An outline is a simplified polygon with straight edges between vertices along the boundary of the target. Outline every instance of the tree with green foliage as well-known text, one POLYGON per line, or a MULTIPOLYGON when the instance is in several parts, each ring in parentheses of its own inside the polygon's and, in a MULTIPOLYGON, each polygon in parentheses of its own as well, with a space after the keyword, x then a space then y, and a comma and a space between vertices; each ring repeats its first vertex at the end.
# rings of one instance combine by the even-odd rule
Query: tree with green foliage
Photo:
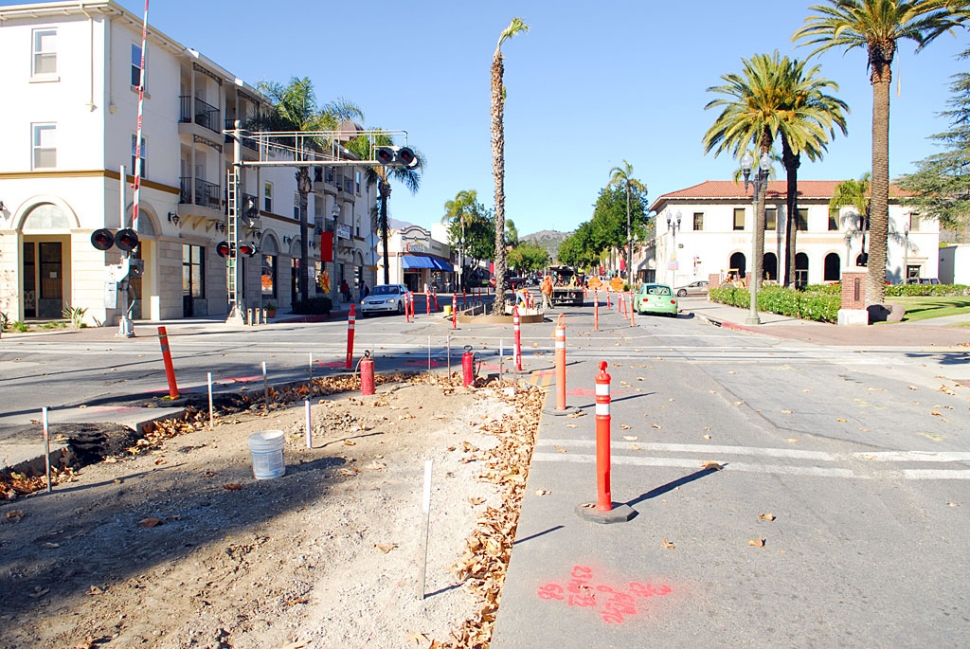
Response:
POLYGON ((624 159, 623 165, 610 169, 610 187, 624 187, 626 198, 626 215, 627 219, 626 246, 626 262, 628 278, 633 278, 633 231, 631 217, 631 189, 640 193, 645 200, 647 193, 647 188, 646 184, 633 177, 633 167, 624 159))
MULTIPOLYGON (((949 130, 930 136, 935 143, 943 147, 944 151, 932 155, 916 163, 917 172, 903 176, 896 181, 900 188, 913 194, 903 199, 903 204, 914 208, 913 214, 923 218, 936 218, 943 228, 959 229, 970 224, 970 73, 954 74, 950 86, 952 95, 946 104, 949 108, 940 114, 950 121, 949 130)), ((970 49, 959 54, 961 58, 970 58, 970 49)))
POLYGON ((847 180, 837 185, 829 202, 829 212, 831 217, 841 218, 845 225, 847 248, 852 238, 858 234, 862 237, 861 251, 856 260, 846 259, 847 264, 854 262, 861 266, 868 266, 868 254, 866 250, 866 238, 870 223, 871 195, 871 177, 869 173, 865 173, 859 180, 847 180), (849 207, 853 209, 855 215, 848 215, 844 218, 840 217, 843 207, 849 207), (855 222, 849 224, 849 218, 855 222))
MULTIPOLYGON (((343 120, 363 119, 363 114, 359 107, 345 100, 338 100, 321 106, 317 104, 312 82, 306 77, 301 79, 293 77, 287 86, 274 82, 260 82, 256 88, 272 101, 272 107, 268 112, 258 113, 248 120, 246 126, 250 130, 273 131, 311 131, 334 132, 343 120)), ((299 198, 300 226, 300 272, 298 276, 298 288, 302 302, 308 300, 308 196, 313 186, 308 166, 299 166, 295 174, 299 198)), ((312 158, 312 150, 325 150, 331 143, 327 137, 322 135, 319 139, 301 139, 300 144, 308 149, 299 153, 305 159, 312 158)))
MULTIPOLYGON (((412 195, 416 194, 420 187, 421 173, 426 165, 426 160, 422 154, 414 150, 417 163, 414 167, 377 165, 364 167, 364 178, 368 187, 372 187, 376 184, 378 188, 378 195, 376 204, 370 208, 372 229, 380 235, 384 262, 384 284, 389 284, 389 239, 390 221, 388 205, 391 194, 390 180, 396 180, 405 185, 412 195)), ((359 158, 365 160, 373 156, 373 146, 393 146, 394 142, 391 136, 377 129, 378 132, 369 139, 361 135, 347 142, 347 148, 359 158)))
POLYGON ((504 182, 505 170, 504 147, 504 108, 506 97, 506 90, 504 84, 504 65, 501 47, 504 42, 520 33, 528 32, 529 26, 516 16, 501 34, 494 53, 491 68, 491 138, 494 184, 494 218, 495 228, 494 237, 496 289, 497 293, 492 312, 496 315, 504 315, 505 309, 506 234, 505 227, 505 201, 504 182))
MULTIPOLYGON (((829 88, 838 88, 833 82, 817 76, 819 66, 806 70, 805 63, 780 56, 777 50, 772 55, 762 54, 753 56, 750 60, 742 59, 743 69, 741 74, 732 73, 721 76, 726 84, 707 89, 725 96, 708 103, 705 109, 720 107, 722 111, 704 137, 705 153, 714 151, 715 156, 728 149, 739 161, 751 143, 757 151, 755 158, 770 155, 775 138, 781 139, 784 161, 788 178, 788 200, 786 236, 786 284, 794 283, 794 258, 797 209, 797 170, 800 165, 800 157, 803 152, 813 161, 821 157, 837 125, 845 133, 845 103, 825 92, 829 88)), ((752 275, 760 285, 764 249, 765 201, 768 183, 763 183, 755 199, 756 207, 753 226, 756 250, 751 265, 752 275)))
POLYGON ((865 49, 873 96, 872 121, 872 185, 870 214, 871 226, 866 293, 866 305, 884 303, 889 225, 889 124, 891 68, 899 39, 915 41, 918 52, 943 33, 950 32, 970 19, 970 9, 966 0, 827 0, 827 4, 812 5, 810 9, 814 14, 806 18, 804 26, 795 32, 792 39, 813 47, 812 56, 830 49, 851 50, 857 48, 865 49))
POLYGON ((520 243, 508 253, 509 264, 520 273, 540 270, 549 265, 549 256, 546 250, 537 244, 532 242, 525 241, 520 243))
POLYGON ((557 263, 581 269, 587 269, 599 263, 599 249, 594 242, 593 225, 589 222, 583 222, 576 231, 561 242, 556 254, 557 263))

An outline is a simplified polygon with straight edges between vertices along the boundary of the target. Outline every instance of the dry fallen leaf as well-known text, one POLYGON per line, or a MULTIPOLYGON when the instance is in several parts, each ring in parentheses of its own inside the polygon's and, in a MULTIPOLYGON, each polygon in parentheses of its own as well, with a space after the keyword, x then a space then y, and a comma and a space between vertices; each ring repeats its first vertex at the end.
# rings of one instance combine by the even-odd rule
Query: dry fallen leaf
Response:
POLYGON ((793 411, 791 410, 782 410, 781 413, 784 414, 793 414, 793 411))
POLYGON ((345 440, 344 439, 343 444, 349 446, 353 446, 357 443, 351 440, 345 440))
POLYGON ((468 501, 473 505, 479 505, 485 502, 485 499, 477 496, 473 496, 468 498, 468 501))
POLYGON ((547 490, 539 488, 535 492, 537 496, 542 496, 550 494, 551 492, 547 490))
POLYGON ((147 528, 151 528, 160 525, 162 521, 160 519, 151 517, 141 520, 138 524, 139 527, 147 528))
POLYGON ((633 444, 630 446, 630 450, 638 451, 639 450, 643 450, 643 447, 642 447, 637 444, 633 444))
POLYGON ((844 418, 839 418, 838 417, 837 422, 842 423, 847 423, 847 420, 844 418))
POLYGON ((652 424, 652 427, 659 430, 662 429, 662 426, 658 424, 652 424))
POLYGON ((224 483, 223 488, 230 491, 237 491, 242 489, 242 485, 238 483, 230 483, 225 485, 224 483))
POLYGON ((418 645, 423 649, 427 649, 431 641, 425 634, 421 633, 409 633, 407 636, 407 642, 412 643, 418 645))
POLYGON ((577 418, 585 416, 587 414, 583 411, 581 410, 576 412, 568 414, 567 417, 573 418, 577 418))
POLYGON ((663 538, 663 547, 667 549, 673 550, 676 549, 674 544, 668 541, 667 537, 663 538))
POLYGON ((626 430, 628 430, 632 427, 626 424, 621 424, 621 429, 626 430))
POLYGON ((385 463, 375 460, 362 468, 369 470, 374 470, 379 471, 384 470, 388 467, 385 463))
POLYGON ((567 424, 566 426, 569 428, 576 428, 579 426, 576 424, 567 424))
POLYGON ((797 443, 800 441, 796 438, 788 438, 786 441, 790 443, 797 443))
POLYGON ((748 543, 750 546, 757 547, 764 547, 766 541, 763 537, 759 536, 759 538, 755 540, 749 540, 748 543))
POLYGON ((704 463, 700 466, 704 469, 709 470, 720 471, 724 469, 723 465, 717 462, 709 461, 704 463))
POLYGON ((353 467, 346 467, 344 468, 337 469, 337 473, 342 476, 348 477, 352 477, 356 476, 360 471, 353 467))
POLYGON ((396 543, 379 543, 374 546, 385 554, 389 553, 389 552, 397 547, 396 543))
POLYGON ((6 518, 11 520, 14 522, 19 522, 23 517, 24 519, 25 513, 21 510, 12 510, 5 514, 6 518))
POLYGON ((909 387, 908 385, 908 389, 914 391, 918 390, 919 389, 915 386, 910 385, 909 387))
POLYGON ((744 401, 737 401, 732 404, 735 406, 739 406, 744 404, 744 401))
POLYGON ((810 392, 810 389, 804 388, 806 389, 802 389, 803 394, 804 393, 806 393, 810 392))
POLYGON ((706 434, 702 436, 704 440, 709 440, 711 439, 711 435, 707 434, 706 434))
POLYGON ((102 589, 98 588, 97 586, 91 585, 85 593, 88 596, 92 596, 99 595, 103 593, 102 589))
POLYGON ((762 520, 773 521, 777 518, 772 514, 770 513, 763 513, 758 516, 758 518, 762 520))
POLYGON ((623 440, 628 441, 638 441, 638 436, 623 436, 623 440))
POLYGON ((959 506, 963 504, 961 500, 960 502, 949 502, 946 504, 950 507, 955 507, 959 506))
POLYGON ((557 452, 561 453, 565 453, 568 451, 562 447, 558 445, 555 446, 557 452))
POLYGON ((579 505, 580 507, 585 508, 595 508, 595 503, 583 503, 579 505))

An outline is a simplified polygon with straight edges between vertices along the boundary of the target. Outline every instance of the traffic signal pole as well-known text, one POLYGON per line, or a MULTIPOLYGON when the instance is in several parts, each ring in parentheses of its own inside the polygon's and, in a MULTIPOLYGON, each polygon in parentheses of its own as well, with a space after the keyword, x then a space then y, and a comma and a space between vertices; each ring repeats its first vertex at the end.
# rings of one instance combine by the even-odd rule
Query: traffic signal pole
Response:
POLYGON ((239 251, 239 216, 242 208, 241 183, 242 161, 241 143, 242 139, 240 133, 241 123, 237 120, 234 125, 234 129, 230 132, 234 141, 233 152, 233 166, 229 173, 228 184, 228 215, 227 233, 230 244, 227 262, 227 276, 228 297, 231 305, 227 323, 232 324, 244 325, 246 312, 244 296, 240 291, 242 280, 239 251))

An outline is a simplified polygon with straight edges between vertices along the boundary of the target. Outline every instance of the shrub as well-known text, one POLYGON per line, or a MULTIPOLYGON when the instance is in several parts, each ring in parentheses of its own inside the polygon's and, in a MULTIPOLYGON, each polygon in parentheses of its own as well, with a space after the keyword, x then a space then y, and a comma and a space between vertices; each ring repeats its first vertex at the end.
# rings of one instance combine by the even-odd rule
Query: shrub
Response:
POLYGON ((937 296, 941 297, 946 296, 963 296, 970 295, 970 287, 958 284, 954 285, 936 284, 894 284, 886 287, 886 297, 908 297, 937 296))
MULTIPOLYGON (((841 306, 841 294, 831 294, 828 289, 816 292, 802 291, 776 286, 764 286, 758 291, 758 310, 799 318, 827 322, 837 322, 839 310, 841 306)), ((750 294, 748 290, 729 286, 729 287, 710 289, 709 296, 712 301, 723 303, 742 308, 750 308, 750 294)))
POLYGON ((306 315, 313 315, 328 314, 332 309, 332 303, 329 297, 324 296, 311 298, 306 301, 298 301, 293 303, 292 310, 293 314, 306 315))

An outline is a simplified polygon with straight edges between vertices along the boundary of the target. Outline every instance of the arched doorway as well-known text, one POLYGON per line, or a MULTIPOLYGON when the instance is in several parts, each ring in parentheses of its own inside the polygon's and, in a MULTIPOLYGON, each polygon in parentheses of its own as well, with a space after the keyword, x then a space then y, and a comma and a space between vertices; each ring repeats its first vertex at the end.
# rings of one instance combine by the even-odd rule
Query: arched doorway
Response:
POLYGON ((796 288, 802 288, 808 284, 809 268, 809 258, 807 254, 802 252, 803 253, 797 253, 795 259, 795 284, 796 288))
POLYGON ((746 271, 746 258, 744 254, 740 252, 737 252, 731 255, 729 265, 729 274, 736 273, 741 277, 745 277, 746 271))
POLYGON ((823 281, 839 281, 841 274, 841 263, 840 256, 836 253, 830 253, 825 257, 824 264, 824 270, 823 281))
POLYGON ((777 282, 779 276, 778 273, 778 260, 775 254, 769 252, 764 255, 763 262, 763 279, 777 282))
POLYGON ((59 206, 49 201, 35 204, 25 215, 20 228, 23 234, 22 252, 23 318, 57 319, 62 317, 65 304, 64 295, 70 295, 71 274, 70 269, 70 230, 74 225, 68 214, 59 206))

